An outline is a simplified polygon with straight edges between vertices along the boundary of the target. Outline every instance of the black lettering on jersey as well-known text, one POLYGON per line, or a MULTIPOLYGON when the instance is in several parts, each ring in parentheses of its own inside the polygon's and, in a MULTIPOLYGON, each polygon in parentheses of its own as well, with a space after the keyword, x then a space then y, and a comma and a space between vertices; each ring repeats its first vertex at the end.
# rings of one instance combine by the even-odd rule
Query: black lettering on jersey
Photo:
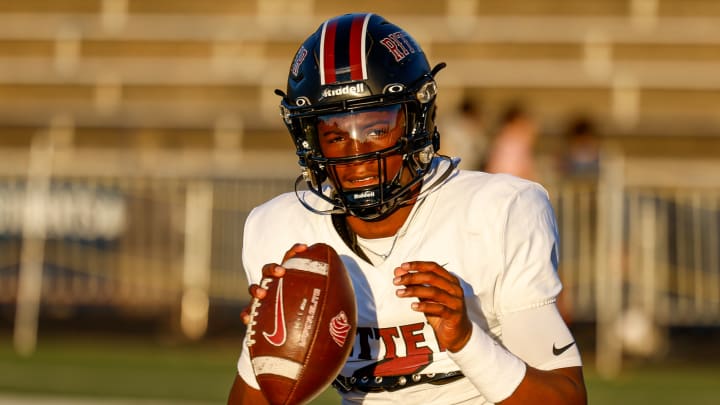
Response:
MULTIPOLYGON (((383 359, 391 359, 402 355, 403 357, 416 356, 425 356, 430 355, 434 352, 432 348, 439 344, 436 339, 435 345, 429 346, 426 344, 427 338, 424 332, 426 323, 421 322, 412 324, 383 328, 358 327, 356 334, 355 344, 351 352, 350 357, 354 357, 360 360, 370 360, 374 358, 378 358, 379 354, 383 352, 383 347, 385 352, 383 359), (355 357, 356 350, 360 350, 359 351, 355 357)), ((445 351, 445 347, 440 347, 440 351, 445 351)))
MULTIPOLYGON (((356 333, 357 337, 356 339, 360 347, 360 351, 357 357, 358 359, 367 360, 372 359, 372 345, 370 339, 377 340, 380 335, 380 332, 378 328, 361 327, 357 327, 357 331, 356 333)), ((355 348, 354 346, 350 354, 351 358, 354 354, 355 348)))

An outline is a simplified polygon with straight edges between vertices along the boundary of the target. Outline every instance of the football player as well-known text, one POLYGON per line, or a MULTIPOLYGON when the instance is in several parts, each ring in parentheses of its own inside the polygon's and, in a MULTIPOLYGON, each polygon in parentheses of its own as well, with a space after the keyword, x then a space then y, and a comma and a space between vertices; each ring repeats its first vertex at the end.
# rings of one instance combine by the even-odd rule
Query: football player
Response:
MULTIPOLYGON (((263 300, 267 291, 258 286, 263 271, 281 277, 285 270, 274 261, 290 256, 319 241, 330 245, 338 251, 352 279, 357 301, 358 326, 351 355, 333 384, 345 403, 460 404, 586 404, 581 355, 554 302, 562 287, 558 277, 558 237, 555 219, 546 191, 539 184, 507 175, 457 170, 457 160, 439 154, 441 137, 435 126, 436 75, 445 65, 430 66, 419 44, 404 30, 375 14, 349 14, 328 19, 301 45, 292 62, 286 92, 278 91, 283 119, 294 141, 302 174, 297 180, 295 192, 281 195, 252 210, 244 227, 243 261, 252 296, 263 300)), ((238 361, 238 373, 228 401, 232 404, 256 404, 265 402, 254 375, 246 346, 238 361)))

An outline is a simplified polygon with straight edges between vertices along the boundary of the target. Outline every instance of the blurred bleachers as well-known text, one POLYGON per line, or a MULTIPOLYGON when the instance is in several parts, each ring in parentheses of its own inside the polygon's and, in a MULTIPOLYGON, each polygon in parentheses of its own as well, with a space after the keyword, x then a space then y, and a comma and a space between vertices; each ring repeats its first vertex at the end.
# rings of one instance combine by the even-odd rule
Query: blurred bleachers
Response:
POLYGON ((492 123, 507 104, 520 100, 540 123, 541 137, 537 150, 566 243, 563 257, 568 316, 581 321, 603 320, 608 331, 629 301, 643 307, 655 323, 665 326, 689 319, 700 324, 720 324, 718 273, 717 248, 720 130, 720 2, 708 0, 501 1, 497 0, 389 1, 270 0, 6 0, 0 2, 0 215, 0 304, 12 305, 17 297, 20 268, 33 268, 32 253, 40 251, 40 274, 45 276, 40 305, 111 305, 135 313, 167 310, 171 319, 184 319, 183 331, 190 336, 203 336, 209 305, 242 306, 247 299, 239 254, 243 220, 249 209, 278 192, 290 190, 297 171, 292 144, 278 114, 276 88, 283 88, 291 58, 302 40, 329 16, 352 11, 373 11, 406 28, 420 42, 433 64, 444 60, 449 66, 438 77, 440 114, 451 110, 464 96, 480 101, 485 120, 492 123), (563 131, 569 119, 581 113, 595 120, 605 153, 599 180, 573 183, 556 170, 555 158, 564 145, 563 131), (600 309, 606 289, 626 285, 626 294, 600 309), (622 266, 632 276, 604 278, 604 267, 622 266), (671 253, 666 256, 632 248, 636 244, 671 253), (56 221, 61 215, 74 215, 75 227, 56 221), (656 262, 662 263, 653 279, 646 270, 656 262), (107 228, 108 214, 119 221, 116 228, 107 228), (695 241, 700 253, 677 241, 695 241), (78 236, 78 222, 92 231, 78 236), (38 216, 45 218, 38 229, 31 221, 38 216), (612 248, 612 259, 602 260, 612 248))
POLYGON ((276 116, 277 97, 271 91, 283 85, 290 59, 301 40, 329 16, 353 10, 372 10, 407 28, 422 43, 432 62, 446 61, 450 67, 438 77, 443 90, 440 102, 447 110, 465 93, 482 100, 487 116, 495 116, 508 101, 520 99, 536 114, 548 136, 547 149, 557 145, 553 137, 570 114, 583 111, 601 123, 603 133, 622 141, 628 136, 663 137, 664 142, 649 150, 662 150, 668 142, 685 143, 688 136, 717 150, 715 137, 720 131, 720 81, 716 73, 720 67, 720 7, 713 1, 607 0, 598 2, 526 1, 515 2, 458 0, 419 2, 358 1, 351 7, 334 1, 143 1, 121 0, 31 1, 4 2, 0 9, 0 117, 3 145, 28 144, 33 132, 48 126, 59 115, 72 117, 74 146, 204 148, 230 144, 242 148, 290 148, 290 143, 276 116), (233 127, 237 139, 218 136, 219 128, 233 127))

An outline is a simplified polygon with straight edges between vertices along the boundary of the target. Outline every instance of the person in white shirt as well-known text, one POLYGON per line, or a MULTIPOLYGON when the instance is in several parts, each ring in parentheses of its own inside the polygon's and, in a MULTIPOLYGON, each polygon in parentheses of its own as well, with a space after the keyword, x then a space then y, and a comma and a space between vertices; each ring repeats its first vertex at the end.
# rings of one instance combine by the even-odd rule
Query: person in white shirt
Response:
MULTIPOLYGON (((558 275, 558 236, 554 215, 546 191, 536 183, 508 175, 459 170, 455 159, 438 154, 440 137, 435 125, 436 74, 446 65, 442 63, 431 69, 421 48, 406 31, 374 14, 348 14, 326 20, 300 47, 291 65, 286 92, 278 91, 284 120, 295 143, 302 173, 296 183, 296 192, 281 195, 253 209, 246 222, 243 243, 243 262, 253 298, 264 299, 267 291, 258 285, 264 273, 281 278, 285 270, 275 262, 293 255, 318 242, 335 247, 352 279, 358 310, 358 325, 352 352, 334 384, 344 403, 453 404, 583 404, 587 402, 579 348, 554 303, 562 287, 558 275)), ((265 404, 244 344, 228 404, 265 404)))

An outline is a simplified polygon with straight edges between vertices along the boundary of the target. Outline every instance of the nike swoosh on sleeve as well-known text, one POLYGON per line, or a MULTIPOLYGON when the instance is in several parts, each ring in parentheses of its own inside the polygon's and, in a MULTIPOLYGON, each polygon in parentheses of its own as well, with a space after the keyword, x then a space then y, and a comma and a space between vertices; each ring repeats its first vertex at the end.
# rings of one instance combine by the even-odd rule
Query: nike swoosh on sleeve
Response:
POLYGON ((558 356, 562 354, 566 351, 573 345, 576 343, 574 341, 562 347, 558 348, 553 343, 553 354, 556 356, 558 356))

